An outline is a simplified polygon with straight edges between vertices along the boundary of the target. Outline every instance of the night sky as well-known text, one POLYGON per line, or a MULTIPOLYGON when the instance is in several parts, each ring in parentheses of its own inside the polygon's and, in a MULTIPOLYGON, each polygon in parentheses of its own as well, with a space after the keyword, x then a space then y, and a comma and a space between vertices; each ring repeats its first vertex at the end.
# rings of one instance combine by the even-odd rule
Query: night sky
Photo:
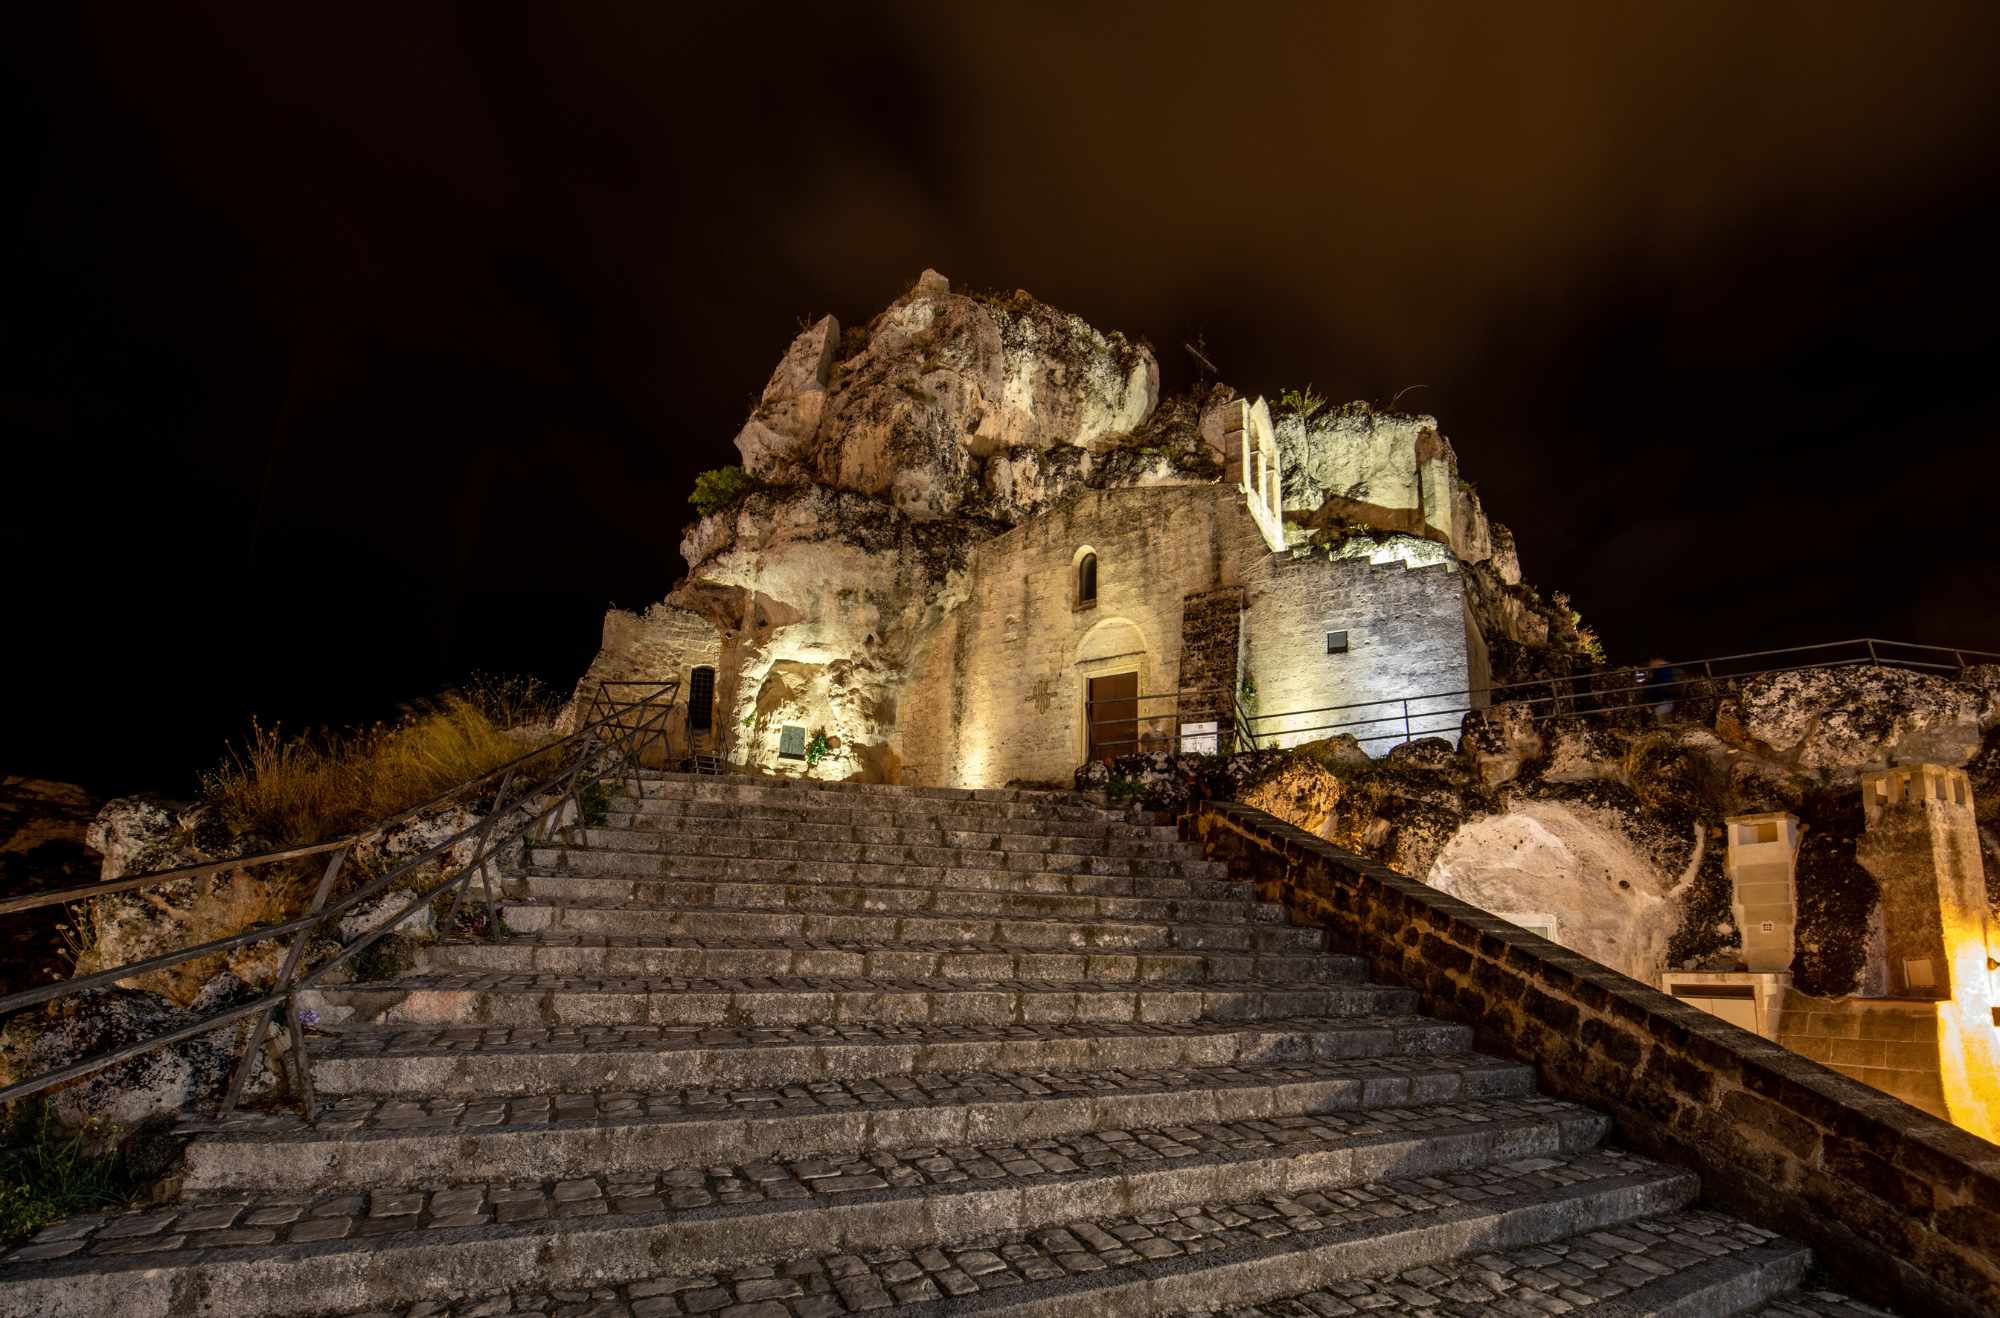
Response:
POLYGON ((1171 389, 1193 375, 1183 344, 1199 336, 1227 380, 1254 394, 1310 383, 1336 400, 1391 398, 1438 416, 1492 515, 1516 527, 1529 580, 1570 593, 1616 659, 1702 655, 1867 634, 2000 649, 1995 538, 2000 335, 2000 6, 1985 3, 1564 5, 904 4, 899 5, 33 6, 11 14, 0 91, 14 134, 4 162, 15 223, 0 310, 8 613, 0 767, 115 789, 183 789, 255 712, 294 726, 375 716, 474 669, 536 672, 565 687, 591 655, 604 605, 643 606, 673 585, 693 473, 736 460, 730 438, 802 317, 867 318, 931 265, 963 286, 1017 288, 1156 345, 1171 389))

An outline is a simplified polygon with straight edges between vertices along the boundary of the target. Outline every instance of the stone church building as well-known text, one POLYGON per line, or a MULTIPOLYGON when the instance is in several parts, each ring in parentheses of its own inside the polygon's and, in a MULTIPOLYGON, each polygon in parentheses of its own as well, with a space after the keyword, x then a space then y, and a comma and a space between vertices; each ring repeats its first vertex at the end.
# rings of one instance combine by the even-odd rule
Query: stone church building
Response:
POLYGON ((1483 702, 1492 643, 1546 643, 1547 613, 1521 581, 1509 533, 1487 519, 1434 420, 1288 393, 1278 406, 1209 381, 1162 403, 1153 352, 1018 294, 968 296, 931 271, 867 326, 845 332, 827 316, 795 340, 738 439, 744 492, 688 529, 682 547, 690 572, 665 601, 641 615, 614 610, 582 690, 604 679, 682 680, 676 746, 754 772, 954 786, 1065 782, 1090 758, 1147 750, 1291 744, 1345 731, 1373 755, 1415 735, 1456 738, 1463 709, 1483 702))

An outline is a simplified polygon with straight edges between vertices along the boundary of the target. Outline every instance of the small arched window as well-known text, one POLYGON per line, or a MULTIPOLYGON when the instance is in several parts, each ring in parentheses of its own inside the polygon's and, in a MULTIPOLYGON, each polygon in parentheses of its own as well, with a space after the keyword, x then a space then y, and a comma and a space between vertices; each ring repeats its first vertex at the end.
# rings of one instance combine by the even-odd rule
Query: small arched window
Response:
POLYGON ((1098 587, 1098 561, 1095 552, 1086 552, 1079 559, 1076 570, 1076 600, 1079 607, 1093 604, 1097 601, 1098 587))

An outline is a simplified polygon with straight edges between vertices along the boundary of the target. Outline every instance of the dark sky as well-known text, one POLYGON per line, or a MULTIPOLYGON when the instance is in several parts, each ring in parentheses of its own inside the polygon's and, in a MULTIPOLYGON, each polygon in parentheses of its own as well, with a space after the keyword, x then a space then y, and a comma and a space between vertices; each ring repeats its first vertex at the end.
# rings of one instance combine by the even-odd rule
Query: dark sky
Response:
POLYGON ((2000 173, 2000 7, 1987 3, 1566 5, 857 4, 853 5, 35 6, 11 17, 1 93, 15 132, 5 167, 16 225, 0 307, 0 414, 6 428, 7 714, 0 766, 108 788, 182 787, 255 712, 296 725, 374 715, 475 668, 536 672, 566 685, 592 652, 604 604, 643 605, 673 584, 693 473, 735 459, 729 439, 802 315, 865 319, 928 265, 976 287, 1017 288, 1158 344, 1171 388, 1190 375, 1182 343, 1200 334, 1229 381, 1257 393, 1309 382, 1336 399, 1394 396, 1439 416, 1492 514, 1516 527, 1530 580, 1571 594, 1617 658, 1695 655, 1868 634, 2000 648, 1995 540, 2000 173))

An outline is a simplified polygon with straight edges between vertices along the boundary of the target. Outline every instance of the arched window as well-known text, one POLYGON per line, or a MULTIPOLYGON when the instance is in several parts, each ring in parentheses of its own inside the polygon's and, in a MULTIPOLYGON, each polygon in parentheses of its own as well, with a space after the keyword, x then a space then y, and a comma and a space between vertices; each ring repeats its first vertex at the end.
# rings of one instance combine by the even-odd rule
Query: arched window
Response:
POLYGON ((1093 604, 1097 601, 1098 587, 1098 561, 1095 553, 1086 551, 1079 560, 1076 569, 1076 601, 1079 607, 1093 604))
POLYGON ((715 681, 715 669, 703 666, 692 669, 689 686, 688 703, 688 726, 691 733, 705 733, 711 731, 713 726, 713 705, 715 681))

